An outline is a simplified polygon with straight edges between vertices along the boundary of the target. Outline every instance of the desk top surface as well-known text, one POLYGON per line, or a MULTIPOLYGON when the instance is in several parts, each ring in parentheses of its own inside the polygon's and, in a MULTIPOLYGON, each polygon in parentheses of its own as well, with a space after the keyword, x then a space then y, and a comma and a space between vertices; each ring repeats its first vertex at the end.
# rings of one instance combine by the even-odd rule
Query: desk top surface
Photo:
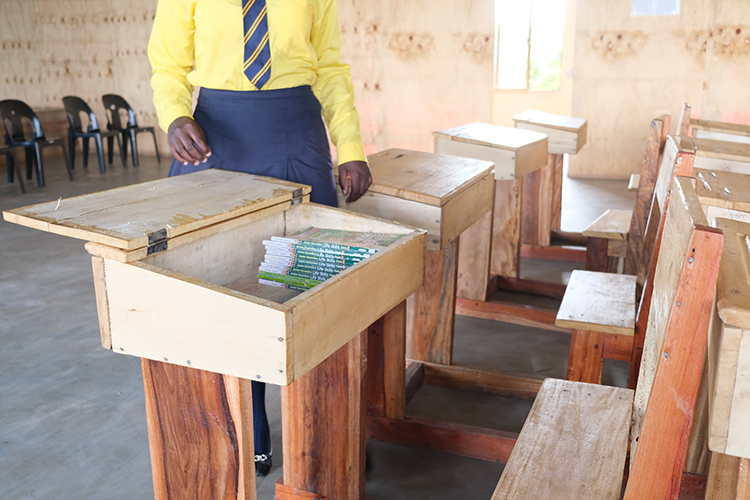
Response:
POLYGON ((480 145, 495 148, 509 150, 518 150, 547 140, 547 135, 532 131, 494 125, 486 123, 476 122, 454 128, 433 132, 433 136, 440 138, 480 145))
POLYGON ((727 219, 717 219, 717 226, 724 232, 724 243, 717 287, 717 305, 721 319, 729 325, 750 331, 750 224, 727 219))
POLYGON ((588 122, 584 119, 549 113, 536 110, 528 110, 514 116, 513 119, 516 122, 524 122, 535 125, 550 128, 574 132, 579 132, 588 122))
POLYGON ((454 156, 397 149, 390 149, 367 157, 374 178, 370 191, 394 196, 437 206, 441 206, 470 186, 492 173, 493 167, 492 162, 454 156))
POLYGON ((697 180, 695 189, 702 204, 750 212, 750 175, 734 172, 695 168, 692 176, 697 180))

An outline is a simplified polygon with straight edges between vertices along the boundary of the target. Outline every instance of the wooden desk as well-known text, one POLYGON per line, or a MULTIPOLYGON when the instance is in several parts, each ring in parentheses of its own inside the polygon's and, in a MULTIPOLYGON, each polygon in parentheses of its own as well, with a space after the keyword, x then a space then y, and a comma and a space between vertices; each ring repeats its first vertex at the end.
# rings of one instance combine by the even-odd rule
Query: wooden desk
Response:
POLYGON ((558 115, 535 110, 528 110, 513 117, 516 128, 539 132, 548 136, 548 161, 545 167, 528 175, 524 181, 521 238, 522 244, 538 246, 549 246, 552 231, 561 231, 561 210, 564 154, 575 155, 585 145, 587 138, 587 121, 583 119, 558 115))
POLYGON ((692 128, 692 136, 696 138, 705 139, 711 139, 721 141, 731 142, 750 143, 750 125, 745 125, 715 121, 703 120, 691 118, 689 123, 692 128))
POLYGON ((696 149, 696 155, 695 166, 698 168, 710 169, 720 171, 727 171, 743 173, 750 173, 750 144, 734 142, 729 142, 707 139, 693 138, 696 149))
POLYGON ((309 186, 227 171, 211 170, 3 212, 7 221, 88 241, 86 248, 92 255, 102 346, 115 352, 142 357, 153 478, 157 500, 194 498, 255 499, 254 459, 250 380, 282 385, 284 479, 277 487, 277 498, 309 498, 311 492, 335 500, 364 498, 363 386, 366 363, 364 330, 415 291, 422 283, 424 233, 396 224, 309 203, 309 186), (258 284, 257 271, 265 253, 262 240, 274 235, 284 235, 312 226, 406 235, 391 246, 304 293, 258 284))
POLYGON ((548 139, 545 135, 537 132, 508 128, 482 123, 473 123, 463 126, 433 133, 435 140, 435 151, 439 153, 492 161, 495 166, 495 192, 494 209, 465 232, 461 238, 458 269, 459 277, 458 296, 465 299, 485 301, 488 295, 489 279, 493 275, 515 278, 519 275, 520 257, 523 178, 529 174, 540 169, 546 164, 548 139))

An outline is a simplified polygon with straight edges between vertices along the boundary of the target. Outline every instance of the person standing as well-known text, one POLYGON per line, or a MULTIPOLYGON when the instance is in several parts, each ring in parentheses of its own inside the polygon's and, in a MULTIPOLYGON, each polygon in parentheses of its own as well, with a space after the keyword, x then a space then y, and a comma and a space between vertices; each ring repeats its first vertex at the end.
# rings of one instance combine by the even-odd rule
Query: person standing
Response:
MULTIPOLYGON (((151 83, 160 127, 166 131, 173 158, 169 175, 174 176, 211 168, 245 172, 311 185, 311 202, 337 207, 336 185, 324 119, 336 148, 339 165, 339 183, 349 203, 364 195, 373 181, 363 149, 349 66, 340 61, 341 41, 337 0, 159 0, 147 52, 153 69, 151 83), (201 87, 194 113, 192 106, 193 87, 201 87)), ((265 407, 265 384, 252 382, 256 475, 266 476, 272 465, 271 439, 265 407)))

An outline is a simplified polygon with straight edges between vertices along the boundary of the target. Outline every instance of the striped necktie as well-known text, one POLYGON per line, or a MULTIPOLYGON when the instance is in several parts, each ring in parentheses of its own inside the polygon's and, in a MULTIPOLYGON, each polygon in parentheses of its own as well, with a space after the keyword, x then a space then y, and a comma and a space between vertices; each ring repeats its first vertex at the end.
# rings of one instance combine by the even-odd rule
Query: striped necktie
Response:
POLYGON ((270 69, 271 63, 267 17, 267 9, 266 0, 243 0, 244 48, 244 62, 243 71, 252 84, 258 89, 262 88, 270 78, 270 69))

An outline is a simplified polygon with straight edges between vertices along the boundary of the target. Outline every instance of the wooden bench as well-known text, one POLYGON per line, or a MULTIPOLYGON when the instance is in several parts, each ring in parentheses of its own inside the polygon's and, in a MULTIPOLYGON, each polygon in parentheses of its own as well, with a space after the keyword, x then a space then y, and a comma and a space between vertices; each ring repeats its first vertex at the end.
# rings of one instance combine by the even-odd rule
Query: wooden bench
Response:
POLYGON ((588 226, 582 233, 587 239, 586 270, 617 272, 617 262, 622 259, 622 271, 627 274, 636 273, 641 252, 650 253, 654 242, 646 239, 646 227, 652 202, 656 182, 670 127, 671 119, 669 115, 663 115, 651 121, 634 205, 633 210, 608 210, 588 226))
POLYGON ((675 175, 691 175, 693 155, 690 148, 683 148, 680 139, 669 136, 667 140, 647 219, 644 240, 651 242, 640 254, 635 274, 623 275, 585 271, 573 271, 557 315, 555 325, 572 329, 571 343, 568 366, 568 379, 593 383, 600 383, 603 358, 621 359, 632 362, 628 386, 634 387, 638 372, 639 354, 648 321, 653 281, 646 278, 653 275, 666 218, 662 215, 668 206, 669 190, 675 175), (596 298, 597 307, 591 307, 592 297, 596 298))
POLYGON ((694 403, 700 379, 713 298, 721 255, 723 236, 720 231, 709 227, 689 179, 677 178, 665 218, 665 235, 653 279, 655 283, 641 371, 636 391, 567 381, 547 380, 540 391, 503 472, 492 500, 523 499, 620 499, 629 436, 631 463, 624 498, 629 500, 678 498, 694 403))
POLYGON ((739 124, 712 120, 704 120, 691 117, 691 106, 686 103, 683 106, 678 127, 678 134, 686 136, 690 135, 695 138, 704 139, 708 139, 727 142, 736 142, 750 144, 750 125, 739 124))
POLYGON ((552 233, 561 231, 561 215, 564 154, 575 155, 585 145, 587 138, 587 121, 584 119, 553 114, 535 110, 527 110, 513 117, 516 128, 543 133, 548 136, 548 157, 546 166, 527 175, 524 181, 522 197, 522 211, 521 242, 525 245, 550 247, 552 233))

